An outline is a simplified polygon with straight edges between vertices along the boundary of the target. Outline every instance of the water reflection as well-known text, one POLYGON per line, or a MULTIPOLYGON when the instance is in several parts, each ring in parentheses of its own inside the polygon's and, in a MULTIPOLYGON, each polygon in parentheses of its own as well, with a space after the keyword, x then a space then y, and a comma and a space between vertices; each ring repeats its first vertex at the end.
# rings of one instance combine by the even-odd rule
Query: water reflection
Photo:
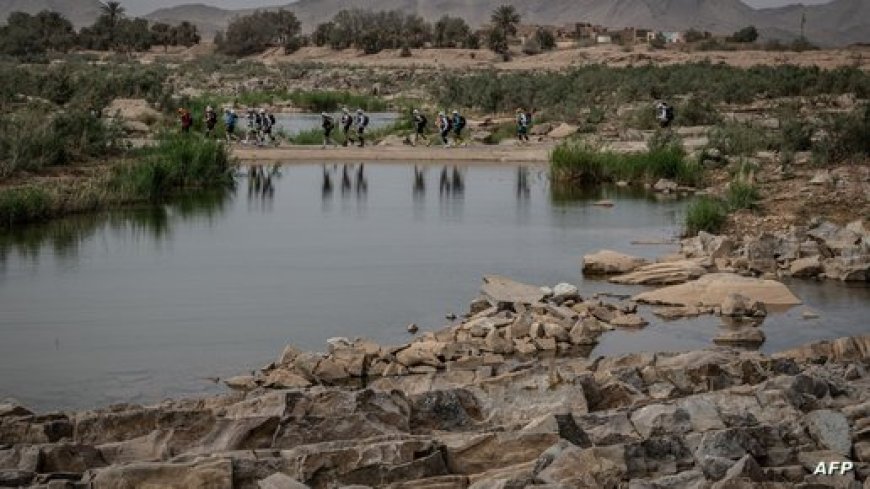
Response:
POLYGON ((43 224, 20 227, 0 234, 0 261, 5 262, 12 252, 36 260, 44 248, 50 248, 57 259, 72 260, 78 256, 81 247, 90 237, 104 229, 116 236, 148 237, 158 244, 169 242, 172 238, 173 230, 177 225, 204 218, 211 225, 228 210, 234 191, 231 189, 216 189, 181 196, 167 204, 72 216, 47 222, 43 224))
POLYGON ((275 188, 274 181, 282 176, 279 165, 273 165, 270 169, 259 165, 249 166, 248 175, 248 185, 247 198, 249 206, 263 212, 271 211, 273 207, 275 188))

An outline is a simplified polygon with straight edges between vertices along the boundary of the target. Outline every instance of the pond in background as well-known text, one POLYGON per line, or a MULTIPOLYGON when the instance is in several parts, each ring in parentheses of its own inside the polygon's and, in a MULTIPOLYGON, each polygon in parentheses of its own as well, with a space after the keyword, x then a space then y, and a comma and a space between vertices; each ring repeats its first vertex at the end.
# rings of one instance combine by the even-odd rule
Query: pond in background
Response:
MULTIPOLYGON (((466 311, 485 274, 500 274, 534 284, 577 283, 585 295, 600 291, 631 293, 644 289, 582 279, 580 257, 605 247, 650 258, 672 252, 676 246, 632 245, 633 240, 670 240, 679 233, 686 201, 660 200, 647 194, 608 188, 566 193, 549 185, 545 167, 499 165, 461 166, 378 164, 305 164, 273 169, 246 169, 234 191, 193 195, 165 206, 73 217, 0 235, 0 398, 13 397, 36 409, 85 408, 117 402, 152 402, 166 398, 219 392, 223 389, 206 378, 236 375, 272 362, 287 343, 320 351, 329 336, 365 336, 389 345, 407 341, 406 325, 414 321, 424 330, 443 326, 446 313, 466 311), (611 209, 592 205, 602 197, 616 202, 611 209)), ((870 309, 870 289, 796 281, 792 290, 823 317, 804 321, 798 308, 769 317, 763 326, 768 338, 763 349, 770 352, 817 339, 864 333, 870 309)), ((644 330, 607 333, 594 354, 649 350, 677 350, 709 346, 720 321, 713 316, 668 323, 656 321, 644 330)))
MULTIPOLYGON (((318 113, 275 113, 277 130, 283 130, 289 135, 295 135, 301 132, 321 128, 322 116, 318 113)), ((373 112, 367 114, 370 119, 369 130, 377 129, 391 125, 398 120, 399 114, 388 112, 373 112)), ((340 123, 341 111, 329 112, 333 115, 337 127, 340 123)))

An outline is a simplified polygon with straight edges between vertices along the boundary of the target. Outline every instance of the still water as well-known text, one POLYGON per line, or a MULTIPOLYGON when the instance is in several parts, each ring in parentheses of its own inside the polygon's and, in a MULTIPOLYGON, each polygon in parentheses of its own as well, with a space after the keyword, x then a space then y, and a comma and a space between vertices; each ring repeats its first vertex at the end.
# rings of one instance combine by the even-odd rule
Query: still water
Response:
MULTIPOLYGON (((223 389, 206 378, 236 375, 264 365, 276 357, 287 342, 316 351, 331 336, 365 336, 390 345, 406 341, 405 325, 414 321, 424 329, 442 326, 447 312, 462 312, 479 287, 482 274, 498 273, 535 284, 578 283, 585 294, 598 291, 629 292, 641 290, 582 280, 580 257, 604 247, 650 257, 674 251, 674 245, 633 245, 632 240, 666 240, 677 236, 685 203, 610 189, 565 194, 549 185, 544 168, 507 166, 320 165, 285 166, 270 178, 246 168, 232 192, 192 196, 163 207, 75 217, 0 235, 0 398, 13 397, 36 409, 85 408, 117 402, 153 402, 164 398, 217 392, 223 389), (615 201, 613 209, 591 205, 602 197, 615 201)), ((764 350, 777 350, 815 339, 865 332, 870 305, 869 289, 801 282, 792 285, 795 292, 823 318, 803 321, 799 308, 768 318, 763 327, 768 337, 764 350)), ((605 334, 595 354, 705 347, 716 333, 718 319, 710 317, 669 323, 656 322, 642 331, 605 334)))

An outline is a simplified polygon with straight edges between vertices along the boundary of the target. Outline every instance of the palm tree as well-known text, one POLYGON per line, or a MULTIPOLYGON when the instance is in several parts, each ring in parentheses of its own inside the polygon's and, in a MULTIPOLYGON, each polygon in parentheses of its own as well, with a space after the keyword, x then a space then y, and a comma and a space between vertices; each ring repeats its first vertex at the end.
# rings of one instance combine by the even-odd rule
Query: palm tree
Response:
POLYGON ((521 17, 513 5, 503 5, 494 10, 491 16, 491 21, 494 27, 500 30, 507 36, 515 36, 517 32, 517 25, 521 22, 521 17))
POLYGON ((121 6, 120 1, 108 1, 101 5, 102 14, 108 18, 109 24, 113 29, 116 25, 118 20, 123 16, 125 12, 125 8, 121 6))

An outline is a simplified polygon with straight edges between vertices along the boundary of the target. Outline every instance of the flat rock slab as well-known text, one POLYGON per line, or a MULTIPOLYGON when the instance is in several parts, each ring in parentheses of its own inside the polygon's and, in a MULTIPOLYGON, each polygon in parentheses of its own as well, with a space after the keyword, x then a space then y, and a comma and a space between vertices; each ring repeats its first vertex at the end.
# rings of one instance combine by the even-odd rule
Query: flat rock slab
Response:
POLYGON ((696 280, 682 284, 666 287, 636 295, 633 300, 644 303, 651 304, 683 306, 721 306, 722 302, 731 294, 739 293, 752 301, 758 301, 763 303, 767 306, 791 306, 801 304, 800 300, 782 283, 772 280, 764 280, 727 273, 715 273, 702 276, 696 280))
POLYGON ((649 263, 646 259, 617 252, 610 250, 602 250, 597 252, 583 257, 583 274, 598 275, 625 274, 633 271, 639 267, 646 265, 649 263))
POLYGON ((484 284, 480 291, 493 302, 498 303, 517 303, 530 304, 539 302, 543 300, 544 294, 539 287, 514 281, 508 278, 500 276, 493 275, 483 277, 484 284))
POLYGON ((678 260, 678 261, 655 263, 642 266, 628 273, 611 278, 610 281, 614 283, 629 285, 669 285, 683 283, 700 277, 706 273, 706 269, 701 265, 699 260, 678 260))

